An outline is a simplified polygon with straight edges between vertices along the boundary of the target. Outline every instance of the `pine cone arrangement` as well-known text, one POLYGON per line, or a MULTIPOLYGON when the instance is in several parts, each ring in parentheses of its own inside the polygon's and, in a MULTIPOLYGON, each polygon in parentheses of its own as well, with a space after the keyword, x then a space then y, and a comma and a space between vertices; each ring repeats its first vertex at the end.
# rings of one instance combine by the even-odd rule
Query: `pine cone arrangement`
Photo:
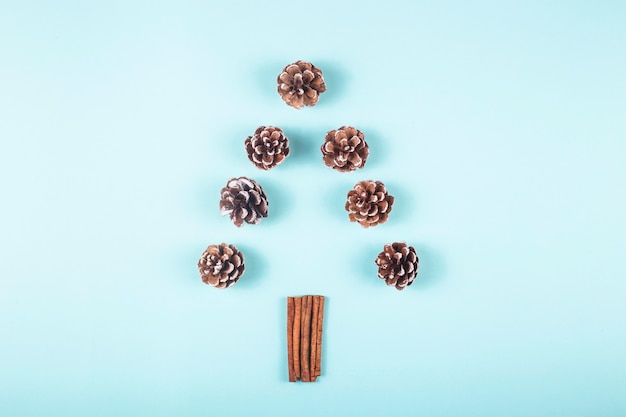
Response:
POLYGON ((349 191, 347 195, 347 201, 345 205, 345 210, 348 211, 348 215, 351 222, 357 222, 365 228, 378 225, 386 222, 394 201, 394 197, 390 195, 382 182, 370 180, 365 180, 355 184, 354 189, 349 191))
POLYGON ((245 271, 245 267, 243 254, 233 245, 228 245, 224 242, 219 245, 210 245, 203 253, 198 262, 198 268, 203 282, 217 288, 228 288, 238 281, 245 271))
POLYGON ((329 131, 326 135, 324 143, 321 148, 325 165, 341 172, 349 172, 364 167, 367 158, 369 154, 369 148, 364 138, 364 133, 355 128, 350 126, 343 126, 338 129, 329 131))
POLYGON ((299 60, 286 66, 277 78, 278 85, 277 90, 283 100, 287 104, 297 109, 301 109, 304 106, 313 106, 318 102, 320 94, 327 90, 322 75, 322 71, 309 62, 299 60))
POLYGON ((230 219, 237 227, 241 227, 244 221, 250 224, 255 224, 260 223, 261 219, 268 216, 268 201, 265 193, 261 186, 255 181, 246 177, 231 178, 225 187, 221 189, 221 199, 219 203, 219 208, 222 215, 230 215, 230 219))
POLYGON ((280 128, 269 126, 259 126, 252 136, 248 136, 244 142, 245 148, 249 159, 258 169, 268 170, 274 167, 283 161, 288 156, 290 151, 288 139, 280 128))
POLYGON ((402 290, 413 283, 418 272, 419 260, 415 249, 403 242, 395 242, 393 243, 384 245, 384 249, 379 254, 375 261, 378 268, 378 277, 385 280, 387 286, 395 286, 397 290, 402 290))

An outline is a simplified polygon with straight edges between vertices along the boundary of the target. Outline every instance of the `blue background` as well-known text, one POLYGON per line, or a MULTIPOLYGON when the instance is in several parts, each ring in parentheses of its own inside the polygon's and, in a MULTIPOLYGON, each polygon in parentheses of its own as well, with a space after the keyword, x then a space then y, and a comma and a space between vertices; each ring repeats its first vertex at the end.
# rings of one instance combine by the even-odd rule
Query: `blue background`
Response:
POLYGON ((3 200, 0 221, 0 416, 326 416, 330 415, 521 416, 626 416, 626 262, 624 179, 626 175, 626 6, 624 2, 450 2, 387 1, 379 4, 331 0, 311 2, 28 2, 0 2, 0 188, 3 200), (319 293, 327 296, 323 375, 315 384, 287 383, 285 328, 286 296, 319 293), (218 212, 219 191, 230 176, 253 177, 267 190, 271 216, 258 225, 237 228, 218 212), (397 199, 388 223, 369 230, 348 222, 343 206, 346 192, 361 179, 382 180, 397 199), (274 81, 283 66, 298 59, 309 60, 323 70, 328 89, 317 106, 298 111, 282 103, 274 81), (324 167, 319 149, 325 133, 347 123, 364 131, 372 153, 364 169, 346 175, 324 167), (208 243, 234 243, 245 253, 248 269, 241 281, 225 291, 202 284, 195 262, 208 243), (418 281, 401 293, 378 280, 373 260, 385 244, 398 240, 414 245, 421 259, 418 281), (244 155, 243 140, 259 125, 281 126, 291 140, 292 156, 268 173, 256 170, 244 155))

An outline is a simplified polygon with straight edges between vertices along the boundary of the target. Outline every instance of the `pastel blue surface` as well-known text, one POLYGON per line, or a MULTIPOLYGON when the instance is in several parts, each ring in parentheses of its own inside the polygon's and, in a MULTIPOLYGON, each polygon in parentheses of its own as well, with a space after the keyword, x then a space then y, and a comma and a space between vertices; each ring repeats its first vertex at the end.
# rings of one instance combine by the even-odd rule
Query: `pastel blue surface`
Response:
POLYGON ((378 4, 326 0, 313 2, 28 2, 0 2, 0 191, 0 416, 9 416, 577 416, 626 416, 626 198, 626 6, 624 2, 430 2, 388 1, 378 4), (285 328, 287 295, 320 294, 327 296, 323 374, 314 384, 287 382, 285 328), (258 225, 237 228, 218 212, 219 191, 229 178, 244 175, 255 179, 267 190, 271 216, 258 225), (298 59, 309 60, 323 70, 328 89, 317 106, 297 111, 281 102, 274 81, 283 66, 298 59), (349 222, 343 207, 346 192, 361 179, 382 180, 397 199, 388 223, 368 230, 349 222), (364 131, 372 153, 364 169, 346 175, 324 167, 319 149, 325 133, 346 123, 364 131), (207 244, 234 243, 246 254, 247 272, 234 287, 219 291, 201 283, 195 264, 207 244), (399 240, 415 246, 420 257, 420 273, 414 285, 400 293, 377 278, 373 260, 384 244, 399 240), (246 159, 242 141, 260 125, 282 126, 291 141, 292 155, 273 171, 259 171, 246 159))

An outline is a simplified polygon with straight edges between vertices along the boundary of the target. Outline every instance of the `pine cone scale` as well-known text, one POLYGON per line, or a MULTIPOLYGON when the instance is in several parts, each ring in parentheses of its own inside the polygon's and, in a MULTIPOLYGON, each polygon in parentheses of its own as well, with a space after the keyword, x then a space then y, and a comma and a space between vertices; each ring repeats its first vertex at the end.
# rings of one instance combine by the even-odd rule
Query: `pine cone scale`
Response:
POLYGON ((280 80, 283 84, 280 87, 287 88, 286 84, 291 84, 293 81, 293 76, 287 72, 284 72, 279 75, 279 82, 280 80))
POLYGON ((358 154, 354 153, 347 158, 347 161, 351 163, 354 166, 358 168, 363 164, 363 160, 358 154))
POLYGON ((302 79, 303 83, 308 84, 309 84, 314 80, 315 76, 315 74, 310 70, 308 69, 302 72, 302 79))
POLYGON ((295 74, 299 73, 300 69, 300 67, 296 64, 290 64, 283 70, 291 76, 291 77, 292 82, 295 75, 295 74))

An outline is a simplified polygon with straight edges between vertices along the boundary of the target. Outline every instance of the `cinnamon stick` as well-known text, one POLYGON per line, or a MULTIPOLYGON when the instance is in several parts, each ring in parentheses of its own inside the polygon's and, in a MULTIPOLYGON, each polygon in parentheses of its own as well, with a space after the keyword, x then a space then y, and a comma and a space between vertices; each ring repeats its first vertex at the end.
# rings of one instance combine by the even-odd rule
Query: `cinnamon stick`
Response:
POLYGON ((322 346, 323 323, 324 307, 324 296, 319 296, 318 310, 317 319, 317 329, 316 350, 317 350, 316 354, 315 375, 316 377, 321 375, 321 368, 322 346))
POLYGON ((310 382, 310 347, 311 325, 311 321, 312 303, 311 296, 303 296, 302 307, 301 341, 300 344, 301 350, 300 354, 301 372, 301 380, 304 382, 310 382))
POLYGON ((294 297, 294 310, 293 330, 292 335, 293 343, 293 365, 295 377, 297 379, 301 378, 300 350, 301 325, 302 301, 301 297, 294 297))
POLYGON ((316 382, 317 349, 318 325, 319 303, 319 296, 312 296, 312 307, 311 330, 310 366, 311 382, 316 382))
POLYGON ((294 297, 287 297, 287 348, 288 370, 289 382, 296 382, 295 369, 294 370, 293 339, 293 330, 295 310, 295 302, 294 297))

